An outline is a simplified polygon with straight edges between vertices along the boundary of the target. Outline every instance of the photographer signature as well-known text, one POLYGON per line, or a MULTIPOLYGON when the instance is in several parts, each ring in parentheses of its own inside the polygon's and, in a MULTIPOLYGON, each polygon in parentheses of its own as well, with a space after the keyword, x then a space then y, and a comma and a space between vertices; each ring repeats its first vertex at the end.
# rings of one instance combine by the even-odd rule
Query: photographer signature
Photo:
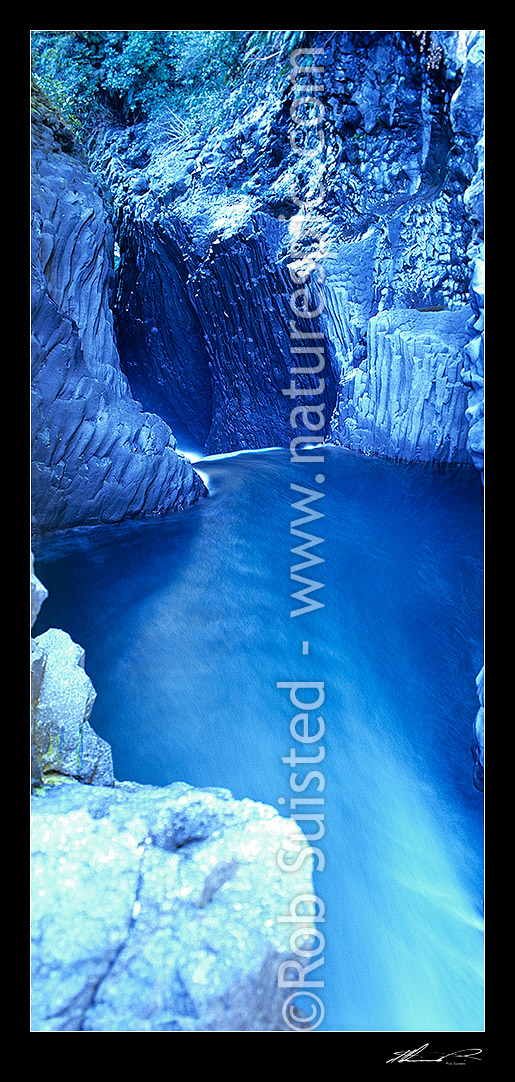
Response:
POLYGON ((408 1050, 397 1052, 392 1058, 387 1060, 386 1063, 413 1062, 436 1062, 451 1061, 457 1063, 463 1063, 468 1060, 479 1062, 482 1049, 476 1048, 462 1049, 457 1051, 443 1054, 432 1054, 430 1053, 426 1056, 422 1055, 429 1047, 428 1042, 415 1049, 408 1050))

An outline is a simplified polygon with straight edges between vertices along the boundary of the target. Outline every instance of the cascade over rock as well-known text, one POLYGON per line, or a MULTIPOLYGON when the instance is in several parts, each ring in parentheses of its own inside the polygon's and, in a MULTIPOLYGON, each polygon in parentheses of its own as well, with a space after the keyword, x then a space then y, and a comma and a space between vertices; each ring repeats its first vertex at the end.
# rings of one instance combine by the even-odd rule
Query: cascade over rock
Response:
POLYGON ((176 440, 162 418, 144 411, 134 398, 120 367, 111 309, 113 235, 100 186, 69 133, 57 122, 41 100, 33 113, 32 187, 32 504, 34 533, 99 522, 114 522, 129 517, 188 506, 204 493, 204 485, 185 458, 176 452, 176 440))

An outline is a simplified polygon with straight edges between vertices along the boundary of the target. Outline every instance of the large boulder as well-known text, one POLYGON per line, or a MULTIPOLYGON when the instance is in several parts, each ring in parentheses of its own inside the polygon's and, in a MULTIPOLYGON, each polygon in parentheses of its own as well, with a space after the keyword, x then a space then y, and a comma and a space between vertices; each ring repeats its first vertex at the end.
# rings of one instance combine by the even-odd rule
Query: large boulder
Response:
POLYGON ((315 947, 312 935, 318 909, 311 881, 311 856, 298 826, 263 804, 234 799, 227 790, 198 790, 180 782, 162 789, 123 782, 107 789, 70 782, 39 790, 33 801, 32 834, 33 864, 32 1026, 34 1031, 291 1031, 286 1020, 292 986, 315 947), (279 855, 293 848, 297 854, 289 872, 280 869, 279 855), (284 969, 291 958, 293 969, 284 969))
MULTIPOLYGON (((50 629, 32 641, 32 811, 31 818, 32 882, 32 1031, 258 1031, 302 1029, 304 1014, 295 1015, 304 966, 323 937, 313 940, 314 922, 323 919, 322 907, 312 890, 313 855, 297 823, 264 804, 234 798, 226 789, 199 790, 181 782, 162 788, 114 780, 111 749, 88 724, 96 693, 84 668, 84 651, 62 630, 50 629)), ((47 594, 31 566, 32 620, 47 594)))
POLYGON ((52 628, 32 640, 32 738, 33 760, 37 765, 36 779, 43 782, 64 776, 77 779, 92 784, 111 785, 114 779, 111 749, 107 743, 95 733, 89 722, 96 694, 90 679, 84 669, 85 651, 64 631, 52 628))

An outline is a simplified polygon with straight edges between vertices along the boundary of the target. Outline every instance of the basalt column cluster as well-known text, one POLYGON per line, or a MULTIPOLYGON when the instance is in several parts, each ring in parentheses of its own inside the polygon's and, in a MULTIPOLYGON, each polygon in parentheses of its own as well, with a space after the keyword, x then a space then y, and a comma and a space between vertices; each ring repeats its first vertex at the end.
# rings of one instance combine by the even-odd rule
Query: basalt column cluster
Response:
POLYGON ((203 483, 184 456, 177 454, 174 435, 161 417, 144 411, 133 395, 121 368, 115 339, 111 306, 113 282, 113 233, 101 184, 91 172, 78 144, 41 97, 36 94, 33 115, 32 180, 32 510, 34 534, 80 525, 110 522, 188 506, 205 492, 203 483))
POLYGON ((482 257, 482 212, 483 38, 481 31, 343 31, 308 35, 300 64, 318 66, 316 99, 321 138, 314 154, 300 155, 294 130, 299 90, 291 76, 295 69, 287 50, 247 95, 229 98, 217 124, 178 139, 152 123, 105 127, 91 138, 89 153, 112 194, 120 257, 115 317, 122 368, 144 406, 180 416, 209 453, 289 444, 289 405, 281 391, 289 383, 291 264, 312 260, 324 282, 324 310, 319 317, 325 348, 324 437, 341 446, 394 459, 456 465, 477 463, 482 449, 482 370, 478 347, 468 345, 482 335, 471 280, 477 281, 482 257), (317 207, 308 217, 301 207, 317 207))

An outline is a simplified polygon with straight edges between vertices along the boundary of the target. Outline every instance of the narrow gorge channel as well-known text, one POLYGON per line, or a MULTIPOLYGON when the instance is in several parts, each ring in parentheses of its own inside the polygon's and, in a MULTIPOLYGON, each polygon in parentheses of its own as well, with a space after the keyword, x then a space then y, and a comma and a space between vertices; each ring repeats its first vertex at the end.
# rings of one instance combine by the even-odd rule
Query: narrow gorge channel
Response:
POLYGON ((109 68, 143 36, 154 59, 173 48, 178 31, 42 31, 33 45, 36 87, 33 111, 33 476, 32 487, 33 1029, 40 1031, 293 1031, 393 1034, 392 1057, 402 1034, 459 1033, 459 1048, 484 1030, 483 643, 483 436, 482 31, 184 32, 192 85, 201 38, 230 83, 214 128, 179 123, 176 112, 152 113, 135 75, 131 94, 109 88, 109 68), (79 141, 47 95, 55 41, 73 66, 90 50, 103 81, 98 115, 79 141), (316 59, 324 73, 324 154, 296 157, 290 128, 293 48, 316 59), (319 193, 316 226, 304 239, 291 192, 319 193), (291 289, 300 294, 310 273, 302 338, 291 289), (322 281, 325 301, 318 314, 314 297, 322 281))
MULTIPOLYGON (((157 523, 86 529, 42 544, 36 565, 50 593, 35 630, 60 626, 85 647, 88 671, 99 696, 94 709, 94 728, 112 745, 115 777, 161 787, 175 781, 226 788, 237 798, 252 797, 290 816, 290 767, 283 762, 294 743, 288 725, 295 712, 279 681, 325 682, 325 737, 312 745, 297 745, 297 754, 315 758, 324 746, 322 795, 312 778, 304 799, 318 797, 323 804, 311 806, 298 794, 297 814, 323 813, 325 830, 318 843, 326 864, 316 877, 316 891, 326 904, 324 999, 329 1030, 482 1028, 482 800, 471 783, 470 720, 476 711, 474 679, 481 660, 481 485, 478 477, 435 475, 425 468, 370 461, 338 448, 325 448, 324 517, 316 525, 323 540, 323 608, 291 620, 291 482, 313 490, 314 467, 289 465, 289 451, 257 451, 198 462, 211 494, 180 517, 157 523), (312 642, 309 656, 302 655, 302 641, 312 642)), ((299 786, 307 777, 307 765, 296 766, 299 786)), ((321 822, 304 824, 316 838, 321 822)))

